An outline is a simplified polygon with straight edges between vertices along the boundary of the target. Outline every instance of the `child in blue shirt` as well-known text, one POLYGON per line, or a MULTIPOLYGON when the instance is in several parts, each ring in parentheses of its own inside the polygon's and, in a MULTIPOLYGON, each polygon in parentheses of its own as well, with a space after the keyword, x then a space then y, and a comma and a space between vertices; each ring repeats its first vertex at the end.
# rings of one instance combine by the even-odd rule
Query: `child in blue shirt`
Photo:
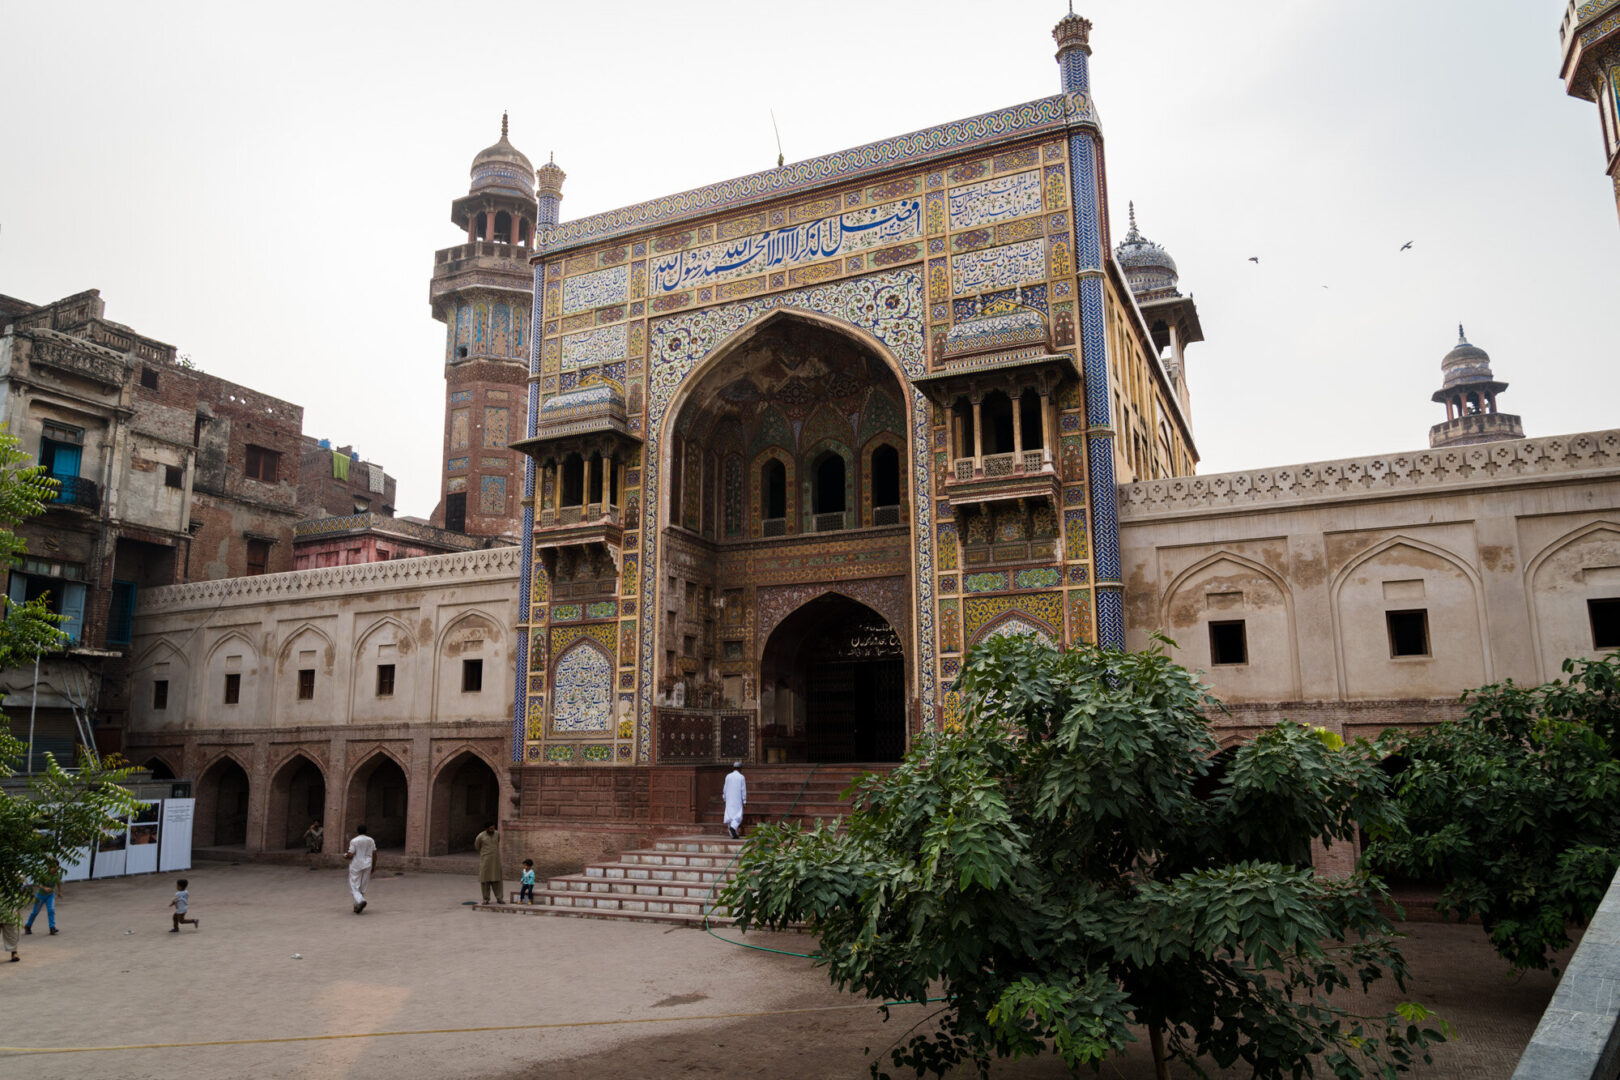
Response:
POLYGON ((535 880, 534 864, 532 859, 524 859, 523 864, 524 868, 521 878, 520 901, 533 905, 533 899, 535 880))

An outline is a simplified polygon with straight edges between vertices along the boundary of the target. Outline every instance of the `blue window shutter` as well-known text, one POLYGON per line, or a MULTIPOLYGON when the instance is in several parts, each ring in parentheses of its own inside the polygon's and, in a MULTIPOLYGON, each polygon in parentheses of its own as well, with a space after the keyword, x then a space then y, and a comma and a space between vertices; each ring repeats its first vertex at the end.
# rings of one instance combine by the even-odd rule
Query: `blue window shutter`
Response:
POLYGON ((55 447, 54 457, 49 470, 54 474, 60 476, 79 477, 82 452, 81 446, 64 443, 58 443, 55 447))
POLYGON ((64 581, 61 583, 62 595, 61 612, 64 618, 59 628, 67 634, 69 643, 78 644, 81 638, 86 591, 85 583, 64 581))
POLYGON ((13 604, 23 604, 26 600, 27 578, 23 574, 14 571, 10 574, 7 595, 13 604))

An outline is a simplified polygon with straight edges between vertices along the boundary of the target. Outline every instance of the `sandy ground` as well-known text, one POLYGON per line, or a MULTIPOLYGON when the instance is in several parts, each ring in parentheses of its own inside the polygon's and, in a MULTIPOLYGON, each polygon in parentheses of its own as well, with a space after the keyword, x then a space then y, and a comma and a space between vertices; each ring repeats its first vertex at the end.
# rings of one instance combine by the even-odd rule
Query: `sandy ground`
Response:
MULTIPOLYGON (((385 874, 373 881, 367 913, 354 916, 342 871, 204 863, 187 874, 199 928, 167 933, 175 874, 70 884, 58 907, 59 937, 43 935, 43 913, 17 964, 0 964, 0 1046, 85 1047, 244 1039, 241 1044, 49 1054, 0 1053, 0 1078, 328 1078, 400 1080, 422 1077, 770 1077, 851 1078, 866 1075, 865 1047, 886 1048, 926 1013, 922 1006, 899 1007, 886 1025, 871 1005, 833 990, 806 959, 742 949, 696 930, 653 925, 477 913, 463 905, 478 893, 472 877, 385 874), (417 1034, 286 1042, 256 1040, 387 1031, 417 1034), (526 1026, 526 1031, 432 1030, 526 1026)), ((1553 989, 1550 975, 1509 979, 1475 927, 1417 925, 1406 950, 1422 980, 1408 995, 1442 1012, 1458 1029, 1459 1041, 1439 1049, 1430 1077, 1507 1078, 1553 989)), ((1036 1078, 1065 1075, 1048 1059, 998 1066, 997 1077, 1036 1078)), ((1104 1065, 1102 1077, 1151 1076, 1144 1053, 1104 1065)), ((803 935, 751 935, 749 942, 807 953, 814 941, 803 935)))

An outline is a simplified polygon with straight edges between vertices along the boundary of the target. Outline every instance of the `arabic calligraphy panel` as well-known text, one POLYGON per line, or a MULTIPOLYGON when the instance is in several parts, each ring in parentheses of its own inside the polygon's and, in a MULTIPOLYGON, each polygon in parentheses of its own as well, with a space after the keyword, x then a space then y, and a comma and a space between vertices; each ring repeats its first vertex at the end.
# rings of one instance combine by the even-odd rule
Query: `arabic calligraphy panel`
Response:
POLYGON ((1044 280, 1046 276, 1045 246, 1042 240, 1036 239, 966 254, 954 255, 951 260, 952 290, 958 296, 1044 280))
POLYGON ((562 313, 566 314, 610 304, 623 303, 629 299, 630 268, 625 265, 620 265, 567 279, 563 284, 562 303, 562 313))
POLYGON ((1042 212, 1042 185, 1039 171, 1033 170, 971 184, 952 190, 949 196, 951 230, 970 228, 974 226, 1042 212))
POLYGON ((652 261, 649 288, 654 295, 665 294, 690 286, 722 283, 752 276, 776 267, 793 267, 847 253, 860 252, 921 236, 921 202, 916 199, 904 199, 854 210, 810 222, 741 236, 722 242, 659 256, 652 261))
POLYGON ((611 360, 623 359, 627 350, 627 326, 623 323, 578 334, 562 337, 562 370, 568 371, 611 360))

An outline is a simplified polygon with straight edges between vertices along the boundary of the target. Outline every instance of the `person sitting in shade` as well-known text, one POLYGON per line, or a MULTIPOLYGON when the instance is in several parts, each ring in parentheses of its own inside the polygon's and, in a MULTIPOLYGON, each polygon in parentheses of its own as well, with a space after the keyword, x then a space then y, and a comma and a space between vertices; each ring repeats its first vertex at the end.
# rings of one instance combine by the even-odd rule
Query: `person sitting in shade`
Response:
POLYGON ((724 811, 724 822, 731 838, 739 838, 746 800, 746 780, 740 769, 740 761, 735 761, 731 772, 726 776, 723 789, 724 811))

